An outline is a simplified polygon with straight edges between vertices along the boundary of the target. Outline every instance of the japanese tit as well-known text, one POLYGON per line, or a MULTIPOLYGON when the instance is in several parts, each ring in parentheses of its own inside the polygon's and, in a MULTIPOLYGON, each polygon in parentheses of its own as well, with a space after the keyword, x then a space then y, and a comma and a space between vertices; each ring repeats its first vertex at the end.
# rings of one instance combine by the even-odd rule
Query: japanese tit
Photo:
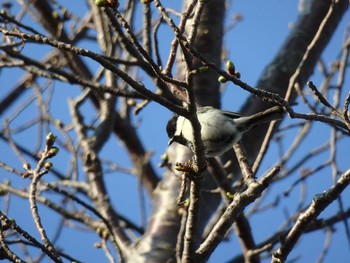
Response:
MULTIPOLYGON (((276 106, 261 112, 248 116, 243 116, 239 113, 224 111, 208 106, 197 108, 197 115, 201 128, 201 135, 203 144, 205 148, 205 153, 206 157, 214 157, 222 155, 230 149, 236 142, 240 140, 243 134, 257 125, 280 119, 283 117, 285 111, 282 107, 276 106)), ((189 120, 188 120, 182 116, 174 115, 169 121, 166 128, 168 136, 170 139, 168 145, 176 142, 188 147, 193 151, 193 143, 194 143, 192 126, 189 120)))

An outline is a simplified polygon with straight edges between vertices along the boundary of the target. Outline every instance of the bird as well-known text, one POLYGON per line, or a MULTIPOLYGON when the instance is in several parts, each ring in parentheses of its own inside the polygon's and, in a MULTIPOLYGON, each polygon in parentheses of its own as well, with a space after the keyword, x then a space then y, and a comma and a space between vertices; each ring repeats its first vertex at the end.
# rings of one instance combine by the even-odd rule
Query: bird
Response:
MULTIPOLYGON (((197 107, 197 114, 198 120, 201 126, 201 137, 204 147, 205 157, 216 157, 220 156, 229 150, 236 143, 241 139, 244 133, 261 124, 282 119, 285 112, 284 108, 280 106, 275 106, 261 112, 248 116, 244 116, 236 112, 224 111, 209 106, 197 107)), ((168 146, 175 142, 188 147, 194 152, 194 141, 192 125, 189 120, 182 116, 174 115, 167 123, 166 129, 169 139, 168 146)))

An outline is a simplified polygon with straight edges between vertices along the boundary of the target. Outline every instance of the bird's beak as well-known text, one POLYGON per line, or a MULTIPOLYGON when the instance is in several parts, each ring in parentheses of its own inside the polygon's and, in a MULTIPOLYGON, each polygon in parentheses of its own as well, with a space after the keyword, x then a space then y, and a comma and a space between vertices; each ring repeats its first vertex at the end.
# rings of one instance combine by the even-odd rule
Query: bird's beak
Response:
POLYGON ((175 137, 171 137, 173 138, 170 138, 168 142, 168 146, 169 146, 175 141, 175 137))

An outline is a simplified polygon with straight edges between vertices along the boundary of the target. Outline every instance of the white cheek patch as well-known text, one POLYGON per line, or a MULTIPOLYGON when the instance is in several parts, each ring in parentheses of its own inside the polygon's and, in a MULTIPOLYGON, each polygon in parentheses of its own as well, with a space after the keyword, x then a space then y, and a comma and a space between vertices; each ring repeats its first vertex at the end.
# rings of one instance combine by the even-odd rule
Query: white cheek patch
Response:
POLYGON ((179 116, 176 123, 176 130, 174 136, 180 136, 182 132, 183 127, 185 120, 185 118, 181 116, 179 116))

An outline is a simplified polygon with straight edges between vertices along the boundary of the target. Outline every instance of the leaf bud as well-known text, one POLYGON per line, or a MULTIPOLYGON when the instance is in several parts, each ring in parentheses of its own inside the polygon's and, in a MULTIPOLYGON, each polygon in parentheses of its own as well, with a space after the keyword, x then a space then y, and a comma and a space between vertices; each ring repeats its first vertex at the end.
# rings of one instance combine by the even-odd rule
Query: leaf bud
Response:
POLYGON ((23 166, 24 170, 28 171, 32 168, 31 167, 30 163, 27 162, 23 164, 23 166))
POLYGON ((227 81, 227 79, 225 77, 221 76, 219 76, 218 81, 221 83, 226 83, 227 81))
POLYGON ((50 170, 51 169, 53 165, 52 162, 45 162, 44 164, 44 168, 48 170, 50 170))
POLYGON ((46 139, 46 145, 50 148, 52 147, 55 142, 57 138, 57 136, 56 136, 51 132, 47 134, 46 139))
POLYGON ((228 60, 226 63, 226 68, 229 74, 230 73, 232 75, 236 74, 235 73, 235 67, 232 61, 228 60))
POLYGON ((51 158, 57 155, 59 151, 59 148, 55 147, 52 147, 52 149, 51 147, 47 153, 47 157, 46 155, 47 158, 51 158))

